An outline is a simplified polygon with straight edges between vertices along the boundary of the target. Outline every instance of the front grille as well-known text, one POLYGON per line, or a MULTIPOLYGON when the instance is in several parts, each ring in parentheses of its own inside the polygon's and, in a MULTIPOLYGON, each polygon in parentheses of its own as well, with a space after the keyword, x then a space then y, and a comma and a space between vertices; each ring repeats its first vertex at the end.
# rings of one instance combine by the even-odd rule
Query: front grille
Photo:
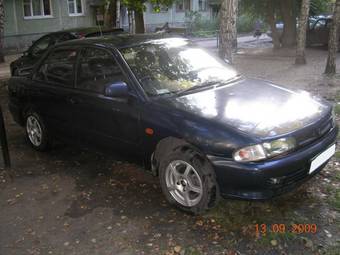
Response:
POLYGON ((325 120, 321 120, 314 129, 309 131, 310 132, 303 132, 296 137, 297 139, 298 144, 300 148, 312 143, 327 134, 334 126, 334 122, 332 117, 325 120), (323 122, 321 125, 320 122, 323 122))

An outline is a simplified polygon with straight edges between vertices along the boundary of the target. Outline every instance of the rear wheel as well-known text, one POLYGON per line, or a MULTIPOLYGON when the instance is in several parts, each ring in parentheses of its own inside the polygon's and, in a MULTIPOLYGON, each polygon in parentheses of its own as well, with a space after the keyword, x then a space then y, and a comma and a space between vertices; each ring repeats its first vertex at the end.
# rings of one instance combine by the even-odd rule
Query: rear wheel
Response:
POLYGON ((219 197, 218 188, 213 168, 211 166, 207 160, 202 157, 199 153, 191 149, 182 150, 179 148, 172 152, 166 154, 165 158, 161 159, 159 176, 162 189, 168 201, 182 210, 196 214, 200 214, 212 207, 217 203, 219 197))
POLYGON ((42 118, 39 114, 34 111, 31 111, 31 110, 26 113, 25 118, 25 125, 26 135, 29 142, 31 146, 35 149, 39 151, 45 151, 48 147, 49 143, 48 138, 48 133, 44 122, 42 118))

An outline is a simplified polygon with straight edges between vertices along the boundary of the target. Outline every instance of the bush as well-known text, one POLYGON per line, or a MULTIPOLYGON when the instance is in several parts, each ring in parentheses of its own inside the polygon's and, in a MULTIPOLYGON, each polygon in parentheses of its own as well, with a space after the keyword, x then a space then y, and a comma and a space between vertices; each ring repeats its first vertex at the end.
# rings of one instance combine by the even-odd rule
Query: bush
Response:
POLYGON ((238 33, 244 33, 253 32, 254 30, 254 25, 256 21, 256 18, 252 17, 248 15, 240 15, 238 18, 237 23, 237 27, 238 33))
MULTIPOLYGON (((203 17, 199 12, 195 11, 190 11, 186 13, 186 22, 187 28, 189 33, 195 36, 208 37, 216 35, 216 31, 219 30, 219 22, 217 18, 209 20, 203 17)), ((254 31, 254 27, 255 23, 258 18, 248 15, 243 14, 238 17, 237 23, 237 27, 238 33, 249 33, 254 31)), ((267 25, 263 23, 263 31, 267 30, 267 25)))
POLYGON ((202 15, 198 12, 194 11, 190 11, 186 13, 186 22, 189 33, 195 36, 206 37, 212 36, 216 35, 216 30, 218 30, 219 24, 217 19, 210 20, 202 17, 202 15))

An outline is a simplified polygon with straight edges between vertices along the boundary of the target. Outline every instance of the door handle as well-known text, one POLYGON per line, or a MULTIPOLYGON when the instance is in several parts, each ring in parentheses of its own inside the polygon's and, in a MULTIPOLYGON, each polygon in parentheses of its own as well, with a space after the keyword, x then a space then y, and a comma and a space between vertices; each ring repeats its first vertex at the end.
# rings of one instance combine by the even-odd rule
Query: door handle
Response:
POLYGON ((73 97, 69 98, 69 100, 68 101, 72 104, 79 104, 81 101, 79 99, 71 98, 73 97))
POLYGON ((112 108, 112 111, 117 113, 121 112, 121 109, 116 108, 112 108))

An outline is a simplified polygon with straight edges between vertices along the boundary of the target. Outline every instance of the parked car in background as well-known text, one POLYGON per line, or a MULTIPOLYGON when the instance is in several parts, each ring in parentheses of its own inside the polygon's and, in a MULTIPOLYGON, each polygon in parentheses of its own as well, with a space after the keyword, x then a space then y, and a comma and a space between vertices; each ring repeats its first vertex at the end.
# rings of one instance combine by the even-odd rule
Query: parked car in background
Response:
MULTIPOLYGON (((330 28, 333 20, 331 16, 321 16, 323 15, 316 17, 310 17, 309 20, 309 26, 307 30, 306 39, 307 46, 319 45, 323 45, 328 46, 330 28)), ((278 22, 280 23, 277 23, 277 30, 280 37, 281 39, 283 32, 284 25, 282 22, 278 22)), ((271 37, 272 36, 272 32, 268 30, 267 35, 271 37)), ((339 41, 339 46, 340 44, 340 39, 339 41)))
POLYGON ((65 30, 56 32, 50 33, 33 42, 32 46, 31 46, 25 51, 21 57, 14 61, 10 65, 11 76, 26 74, 32 70, 33 66, 46 51, 52 46, 58 43, 70 40, 83 38, 94 37, 104 35, 102 36, 114 35, 125 32, 120 28, 108 28, 92 27, 87 28, 81 28, 65 30))
POLYGON ((46 150, 55 137, 70 143, 91 144, 138 156, 150 164, 152 173, 159 176, 161 187, 167 200, 183 210, 198 213, 214 206, 220 196, 250 199, 266 199, 292 190, 321 171, 334 153, 338 130, 332 115, 332 105, 303 91, 293 91, 265 81, 244 78, 228 64, 185 39, 152 37, 148 35, 118 35, 110 38, 98 38, 68 41, 55 46, 39 61, 30 75, 13 77, 9 81, 9 108, 15 120, 25 128, 28 141, 35 150, 46 150))
MULTIPOLYGON (((329 36, 331 27, 333 20, 331 17, 321 17, 323 18, 319 18, 312 24, 311 24, 307 32, 307 35, 306 42, 308 46, 317 45, 322 45, 327 46, 329 41, 329 36)), ((339 46, 340 44, 340 39, 339 41, 339 46)))

